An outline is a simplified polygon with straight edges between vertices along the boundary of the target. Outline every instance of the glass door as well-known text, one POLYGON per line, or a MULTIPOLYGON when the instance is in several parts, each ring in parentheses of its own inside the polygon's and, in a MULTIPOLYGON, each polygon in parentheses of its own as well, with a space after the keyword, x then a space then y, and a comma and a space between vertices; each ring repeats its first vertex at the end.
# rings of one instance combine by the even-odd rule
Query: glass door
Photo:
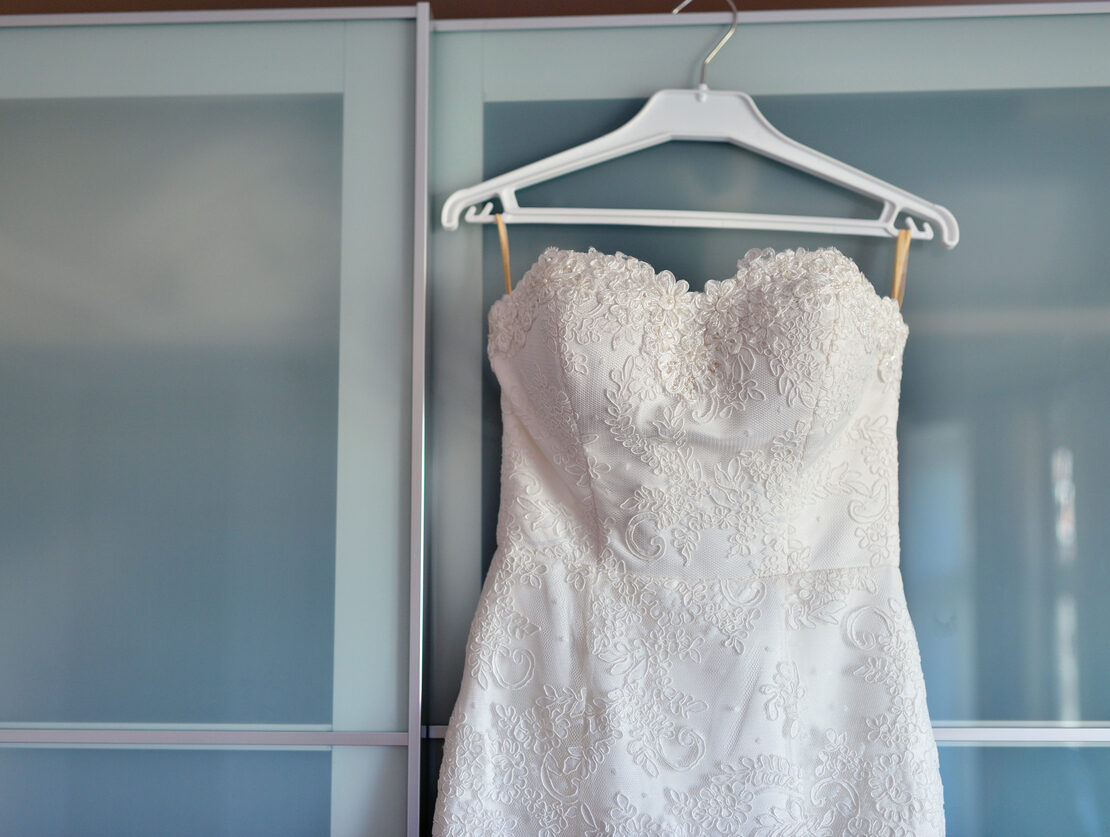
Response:
POLYGON ((370 19, 0 29, 0 604, 0 819, 6 832, 22 834, 340 835, 405 833, 408 724, 409 487, 415 23, 412 9, 392 9, 370 19))
MULTIPOLYGON (((961 242, 949 253, 937 242, 913 243, 904 313, 908 326, 899 427, 901 567, 921 650, 931 716, 939 743, 950 835, 1110 834, 1110 644, 1110 565, 1108 408, 1110 296, 1102 232, 1108 225, 1106 149, 1110 143, 1110 13, 1089 9, 918 10, 895 17, 886 9, 742 14, 735 36, 707 69, 711 88, 749 91, 770 121, 787 135, 951 209, 960 222, 961 242)), ((724 13, 711 26, 640 17, 634 25, 561 25, 521 20, 513 30, 438 32, 434 190, 441 202, 451 193, 624 125, 657 89, 693 86, 701 58, 729 25, 724 13)), ((500 433, 497 391, 484 354, 483 325, 489 305, 505 292, 498 238, 491 226, 433 232, 432 364, 451 373, 433 377, 429 427, 437 477, 431 487, 429 724, 442 736, 462 678, 466 633, 493 548, 497 511, 500 433)), ((523 206, 709 210, 876 217, 877 206, 733 147, 672 142, 522 190, 523 206)), ((631 254, 700 288, 707 278, 728 278, 748 248, 837 247, 853 258, 881 295, 889 293, 894 247, 890 240, 744 231, 523 224, 509 227, 513 275, 518 281, 546 246, 631 254)))

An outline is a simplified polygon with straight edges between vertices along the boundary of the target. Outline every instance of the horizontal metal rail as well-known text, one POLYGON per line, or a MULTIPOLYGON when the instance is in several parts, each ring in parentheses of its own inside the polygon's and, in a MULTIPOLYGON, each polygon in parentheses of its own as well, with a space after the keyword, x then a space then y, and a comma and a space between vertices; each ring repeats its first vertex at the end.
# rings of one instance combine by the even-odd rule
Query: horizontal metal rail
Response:
POLYGON ((347 747, 407 746, 407 732, 357 732, 314 729, 273 729, 217 727, 201 728, 120 726, 116 727, 102 726, 77 727, 67 726, 12 726, 0 728, 0 746, 105 747, 126 748, 287 749, 347 747))
MULTIPOLYGON (((158 726, 93 724, 87 725, 43 725, 24 724, 0 727, 0 746, 102 747, 133 748, 292 749, 346 747, 407 746, 409 733, 337 731, 322 727, 273 728, 262 725, 170 725, 158 726)), ((1022 746, 1045 745, 1110 745, 1110 725, 1069 726, 937 726, 932 729, 936 741, 943 745, 1001 745, 1022 746)), ((423 738, 442 739, 448 728, 443 725, 423 726, 423 738)))
MULTIPOLYGON (((1029 746, 1034 745, 1110 745, 1110 726, 1075 726, 1063 727, 1041 726, 1011 726, 965 727, 935 726, 933 730, 934 738, 939 744, 994 745, 1029 746)), ((432 739, 443 739, 447 726, 425 726, 425 737, 432 739)))
MULTIPOLYGON (((757 24, 914 20, 925 19, 1028 17, 1110 13, 1110 3, 1103 0, 1087 0, 1083 2, 1043 2, 895 7, 888 6, 782 10, 741 11, 738 16, 739 26, 757 24)), ((448 19, 433 21, 433 30, 439 32, 668 26, 729 24, 732 20, 731 12, 685 12, 679 15, 654 14, 551 16, 463 19, 448 19)))
POLYGON ((30 27, 147 25, 227 23, 292 22, 399 19, 411 19, 416 16, 415 5, 410 6, 250 9, 123 12, 104 12, 49 14, 24 14, 0 15, 0 27, 30 27))
MULTIPOLYGON (((19 27, 278 22, 416 18, 415 5, 406 6, 166 11, 0 15, 0 27, 19 27)), ((1028 17, 1110 13, 1110 3, 1105 0, 1081 0, 1077 2, 1042 2, 896 7, 849 7, 817 9, 748 11, 739 13, 740 25, 762 24, 964 18, 1028 17)), ((690 25, 706 25, 731 22, 731 13, 694 12, 679 14, 583 15, 431 20, 431 31, 444 32, 690 25)))
POLYGON ((1040 745, 1110 745, 1110 727, 1102 726, 1035 727, 1029 726, 989 726, 985 727, 933 727, 933 733, 937 742, 943 744, 1015 745, 1019 746, 1040 745))

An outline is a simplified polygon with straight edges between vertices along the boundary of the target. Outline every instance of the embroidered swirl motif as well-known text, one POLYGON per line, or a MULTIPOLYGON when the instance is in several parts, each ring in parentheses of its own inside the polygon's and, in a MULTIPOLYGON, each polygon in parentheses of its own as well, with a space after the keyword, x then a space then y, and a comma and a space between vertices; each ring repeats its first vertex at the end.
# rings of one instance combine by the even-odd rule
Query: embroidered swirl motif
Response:
POLYGON ((502 388, 503 442, 497 548, 469 637, 462 686, 446 739, 433 832, 438 837, 481 834, 556 837, 802 837, 936 837, 944 833, 942 796, 917 647, 898 572, 897 404, 906 327, 894 301, 880 298, 850 259, 835 250, 750 251, 730 279, 708 282, 701 291, 626 255, 551 249, 490 312, 489 357, 502 388))

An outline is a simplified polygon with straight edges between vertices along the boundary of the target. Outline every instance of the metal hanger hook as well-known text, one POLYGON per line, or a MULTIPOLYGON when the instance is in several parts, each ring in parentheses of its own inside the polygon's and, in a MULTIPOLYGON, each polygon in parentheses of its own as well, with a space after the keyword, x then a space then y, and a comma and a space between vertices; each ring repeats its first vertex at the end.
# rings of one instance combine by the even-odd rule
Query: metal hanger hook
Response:
MULTIPOLYGON (((706 87, 706 69, 708 64, 717 54, 725 44, 730 39, 737 27, 738 19, 738 11, 736 6, 732 0, 726 0, 732 12, 733 19, 730 27, 726 33, 710 51, 702 62, 699 86, 706 87)), ((677 7, 672 10, 672 14, 677 14, 691 2, 691 0, 684 0, 677 7)))

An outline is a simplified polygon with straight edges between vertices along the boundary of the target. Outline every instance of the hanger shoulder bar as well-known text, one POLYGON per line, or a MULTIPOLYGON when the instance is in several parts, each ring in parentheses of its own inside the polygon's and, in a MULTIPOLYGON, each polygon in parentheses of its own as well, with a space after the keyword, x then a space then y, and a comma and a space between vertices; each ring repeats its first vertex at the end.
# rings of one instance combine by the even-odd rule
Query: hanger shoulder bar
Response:
POLYGON ((890 229, 894 230, 893 223, 897 214, 903 212, 931 221, 939 227, 944 245, 950 249, 957 244, 959 235, 956 219, 949 210, 788 137, 770 123, 746 93, 718 93, 731 115, 724 120, 730 123, 730 142, 841 187, 884 203, 884 218, 891 212, 890 229))
MULTIPOLYGON (((505 223, 528 224, 566 224, 736 229, 778 230, 879 237, 892 237, 898 235, 893 223, 896 213, 886 213, 878 219, 863 219, 726 212, 572 208, 553 207, 549 208, 517 208, 502 214, 505 223)), ((488 205, 481 210, 473 209, 467 213, 466 220, 473 223, 494 223, 495 219, 488 205)), ((934 236, 933 227, 927 222, 921 227, 911 224, 912 238, 930 241, 934 236)))
POLYGON ((501 200, 503 207, 507 210, 517 207, 515 191, 542 182, 622 156, 666 142, 673 138, 669 132, 654 130, 641 119, 659 94, 657 93, 632 120, 620 127, 598 138, 518 168, 465 189, 452 193, 444 204, 441 216, 442 225, 449 230, 457 229, 460 215, 466 208, 495 197, 501 200))

